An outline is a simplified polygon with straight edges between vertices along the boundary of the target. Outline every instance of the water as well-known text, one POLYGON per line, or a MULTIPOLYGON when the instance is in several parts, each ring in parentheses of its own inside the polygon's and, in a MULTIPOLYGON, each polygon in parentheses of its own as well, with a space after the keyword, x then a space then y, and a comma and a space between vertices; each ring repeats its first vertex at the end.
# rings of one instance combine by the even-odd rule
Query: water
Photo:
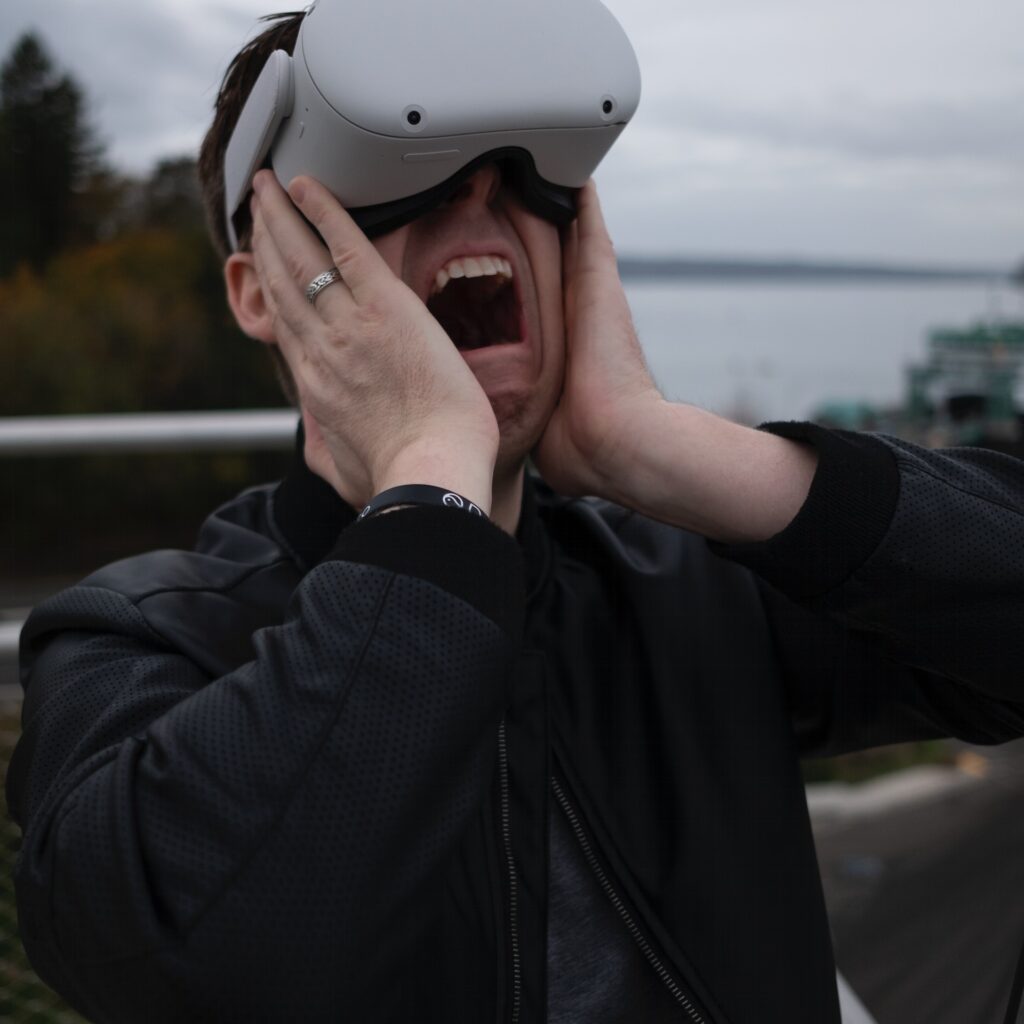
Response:
POLYGON ((904 366, 925 359, 928 329, 939 327, 967 327, 980 320, 996 318, 1024 319, 1024 293, 1007 284, 861 283, 638 282, 629 282, 626 290, 649 365, 665 396, 748 421, 807 418, 817 404, 829 399, 862 400, 881 405, 899 404, 904 394, 904 366))

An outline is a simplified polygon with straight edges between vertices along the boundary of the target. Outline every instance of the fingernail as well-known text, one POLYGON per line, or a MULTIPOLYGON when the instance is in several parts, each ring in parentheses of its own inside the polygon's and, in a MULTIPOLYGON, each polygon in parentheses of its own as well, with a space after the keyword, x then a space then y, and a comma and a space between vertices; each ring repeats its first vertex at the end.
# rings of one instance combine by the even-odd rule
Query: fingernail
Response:
POLYGON ((253 180, 253 191, 258 194, 262 191, 264 184, 262 176, 258 171, 253 180))
POLYGON ((299 180, 294 180, 289 186, 289 194, 295 203, 300 204, 304 201, 306 190, 304 183, 299 180))

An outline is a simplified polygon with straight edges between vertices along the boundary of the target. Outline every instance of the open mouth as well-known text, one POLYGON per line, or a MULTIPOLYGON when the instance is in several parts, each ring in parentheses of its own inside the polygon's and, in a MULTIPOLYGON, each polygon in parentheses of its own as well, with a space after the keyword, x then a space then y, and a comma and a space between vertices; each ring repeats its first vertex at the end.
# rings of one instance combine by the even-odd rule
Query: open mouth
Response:
POLYGON ((510 261, 498 256, 456 258, 438 272, 427 307, 460 351, 467 351, 521 342, 520 306, 510 261))

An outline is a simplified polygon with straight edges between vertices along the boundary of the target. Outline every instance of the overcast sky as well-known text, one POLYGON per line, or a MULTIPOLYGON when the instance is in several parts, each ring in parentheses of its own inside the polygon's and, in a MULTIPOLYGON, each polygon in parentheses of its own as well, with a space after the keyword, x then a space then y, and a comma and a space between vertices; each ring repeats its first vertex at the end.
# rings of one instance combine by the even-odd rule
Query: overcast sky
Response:
MULTIPOLYGON (((1024 1, 1014 0, 606 0, 633 40, 644 76, 644 95, 638 115, 596 175, 619 252, 815 257, 1008 266, 1024 259, 1024 1)), ((113 161, 122 168, 143 172, 160 156, 195 153, 222 73, 261 15, 273 11, 264 0, 0 0, 0 53, 28 28, 39 29, 58 61, 73 72, 88 94, 95 123, 113 161)))

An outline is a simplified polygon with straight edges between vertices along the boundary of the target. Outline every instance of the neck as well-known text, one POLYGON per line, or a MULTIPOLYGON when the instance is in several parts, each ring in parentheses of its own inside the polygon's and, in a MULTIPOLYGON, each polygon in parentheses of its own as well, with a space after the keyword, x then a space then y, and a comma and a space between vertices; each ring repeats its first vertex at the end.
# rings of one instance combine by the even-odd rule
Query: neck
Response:
POLYGON ((511 536, 515 536, 519 524, 525 472, 524 463, 520 462, 514 466, 506 468, 500 465, 496 467, 493 479, 491 510, 490 518, 494 523, 511 536))

